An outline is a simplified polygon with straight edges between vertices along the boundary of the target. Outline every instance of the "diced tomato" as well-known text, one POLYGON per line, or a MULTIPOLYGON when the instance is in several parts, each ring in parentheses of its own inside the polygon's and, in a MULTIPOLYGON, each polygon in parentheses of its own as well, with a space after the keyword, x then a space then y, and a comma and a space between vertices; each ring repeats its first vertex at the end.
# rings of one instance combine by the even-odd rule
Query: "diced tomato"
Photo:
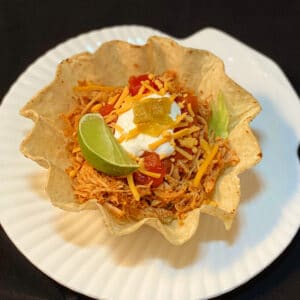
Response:
POLYGON ((164 177, 166 174, 164 169, 162 168, 160 172, 156 172, 156 173, 160 173, 161 175, 161 177, 157 178, 151 178, 152 182, 152 187, 157 187, 163 182, 164 178, 164 177))
MULTIPOLYGON (((141 87, 141 82, 149 79, 150 87, 151 86, 156 89, 157 89, 157 87, 153 81, 150 81, 147 74, 142 74, 144 75, 136 76, 131 76, 129 79, 129 91, 132 96, 136 95, 141 87)), ((146 89, 145 92, 147 91, 146 89)))
POLYGON ((166 170, 162 162, 159 157, 159 155, 154 152, 145 152, 142 157, 144 158, 144 168, 148 171, 161 174, 162 175, 158 178, 154 178, 143 174, 139 172, 135 172, 133 176, 134 176, 134 179, 137 184, 146 184, 150 182, 152 182, 151 186, 154 187, 158 187, 163 181, 166 174, 166 170))
POLYGON ((107 104, 103 106, 102 106, 99 111, 102 116, 108 115, 113 109, 115 107, 111 104, 107 104))
POLYGON ((148 80, 148 76, 146 73, 145 75, 141 75, 136 77, 137 76, 131 76, 129 79, 129 91, 132 96, 136 95, 138 92, 141 86, 141 81, 142 81, 148 80))
POLYGON ((145 151, 143 155, 144 161, 144 166, 146 170, 154 172, 157 170, 161 169, 162 165, 161 166, 161 161, 159 155, 155 152, 149 152, 145 151))

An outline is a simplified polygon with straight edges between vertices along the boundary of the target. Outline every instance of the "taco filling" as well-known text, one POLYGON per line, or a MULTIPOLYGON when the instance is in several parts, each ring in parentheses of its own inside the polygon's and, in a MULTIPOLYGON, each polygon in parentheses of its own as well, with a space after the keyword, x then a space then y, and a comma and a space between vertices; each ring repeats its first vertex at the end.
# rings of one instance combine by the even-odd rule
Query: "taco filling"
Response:
POLYGON ((136 221, 146 218, 157 218, 165 224, 177 218, 182 224, 187 213, 208 202, 212 203, 211 198, 218 177, 225 169, 238 163, 240 160, 227 139, 229 118, 221 90, 216 100, 211 96, 200 99, 178 81, 175 72, 169 71, 159 75, 149 74, 129 77, 127 86, 118 87, 106 86, 80 80, 74 88, 76 104, 71 111, 62 115, 64 122, 64 134, 68 139, 67 149, 71 164, 66 171, 71 180, 76 202, 83 203, 94 198, 115 217, 121 221, 132 220, 136 221), (117 142, 138 168, 125 174, 114 176, 96 167, 84 154, 78 136, 80 120, 88 113, 100 114, 117 142))

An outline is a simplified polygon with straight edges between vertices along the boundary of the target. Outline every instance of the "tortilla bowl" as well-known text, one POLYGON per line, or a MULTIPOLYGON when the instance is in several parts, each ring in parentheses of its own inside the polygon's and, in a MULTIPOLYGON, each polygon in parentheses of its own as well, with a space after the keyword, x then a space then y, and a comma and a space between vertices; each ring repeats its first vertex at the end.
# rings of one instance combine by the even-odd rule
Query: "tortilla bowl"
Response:
POLYGON ((213 54, 207 51, 183 47, 170 39, 153 36, 149 38, 146 44, 142 46, 137 46, 121 41, 113 41, 105 43, 94 53, 82 53, 62 61, 58 66, 56 76, 52 83, 41 91, 22 108, 20 114, 34 121, 34 126, 31 132, 22 143, 20 149, 25 156, 35 161, 43 167, 48 169, 49 174, 46 189, 53 205, 68 211, 77 211, 89 209, 99 209, 109 230, 116 235, 123 235, 131 233, 145 224, 155 228, 171 243, 177 245, 183 244, 191 238, 197 229, 201 212, 217 217, 223 221, 226 229, 230 228, 234 219, 240 199, 240 182, 238 175, 258 163, 262 156, 258 142, 251 130, 249 124, 261 109, 259 103, 246 91, 232 80, 225 74, 223 62, 213 54), (176 219, 168 224, 163 224, 158 218, 145 218, 139 221, 121 222, 114 217, 101 205, 94 198, 84 203, 78 203, 75 199, 70 178, 65 171, 70 164, 66 148, 67 142, 63 132, 64 125, 60 116, 73 108, 75 104, 73 87, 81 80, 97 82, 107 86, 121 86, 126 85, 129 76, 147 73, 160 74, 167 70, 174 70, 180 82, 193 91, 195 95, 204 98, 209 96, 216 97, 221 89, 224 95, 230 118, 228 139, 231 147, 237 154, 239 158, 238 164, 225 170, 218 179, 211 200, 203 203, 201 207, 189 212, 184 220, 184 224, 180 224, 176 219))

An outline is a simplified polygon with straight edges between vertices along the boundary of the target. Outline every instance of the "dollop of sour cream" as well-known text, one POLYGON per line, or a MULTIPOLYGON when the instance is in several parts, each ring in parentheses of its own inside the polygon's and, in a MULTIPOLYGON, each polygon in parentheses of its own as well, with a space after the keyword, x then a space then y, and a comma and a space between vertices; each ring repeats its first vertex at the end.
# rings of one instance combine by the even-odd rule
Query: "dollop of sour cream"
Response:
MULTIPOLYGON (((128 140, 124 141, 120 143, 124 148, 128 152, 133 155, 137 157, 141 156, 145 151, 152 151, 148 146, 153 143, 162 139, 162 135, 155 137, 143 133, 139 133, 138 135, 128 140)), ((134 120, 134 116, 133 109, 131 109, 118 116, 116 124, 123 129, 125 134, 136 127, 134 120)), ((171 155, 175 150, 171 143, 167 142, 155 149, 155 152, 162 157, 166 157, 171 155)), ((172 102, 169 115, 175 122, 177 116, 181 114, 180 108, 176 102, 172 102)), ((170 94, 164 94, 166 95, 151 94, 144 98, 159 98, 170 97, 170 94)), ((116 129, 114 135, 118 139, 122 134, 116 129)), ((170 129, 168 130, 171 134, 174 131, 170 129)))

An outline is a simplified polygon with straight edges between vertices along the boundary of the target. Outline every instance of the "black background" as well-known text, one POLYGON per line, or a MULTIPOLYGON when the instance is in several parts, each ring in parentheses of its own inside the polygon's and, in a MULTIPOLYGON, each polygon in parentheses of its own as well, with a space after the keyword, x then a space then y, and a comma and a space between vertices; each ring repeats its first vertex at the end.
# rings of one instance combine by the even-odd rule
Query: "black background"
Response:
MULTIPOLYGON (((132 24, 146 25, 158 29, 176 37, 183 38, 203 28, 210 26, 215 27, 224 31, 273 59, 282 68, 299 95, 300 91, 300 1, 278 1, 274 2, 238 1, 142 1, 135 0, 127 1, 116 0, 96 1, 15 1, 0 0, 0 100, 5 95, 10 86, 25 69, 37 58, 48 50, 66 39, 91 30, 115 25, 132 24)), ((18 251, 0 227, 0 299, 88 299, 63 287, 47 277, 30 264, 18 251)), ((299 233, 280 257, 270 266, 260 274, 239 288, 217 299, 299 299, 300 289, 300 265, 299 261, 300 245, 300 238, 299 233)))

